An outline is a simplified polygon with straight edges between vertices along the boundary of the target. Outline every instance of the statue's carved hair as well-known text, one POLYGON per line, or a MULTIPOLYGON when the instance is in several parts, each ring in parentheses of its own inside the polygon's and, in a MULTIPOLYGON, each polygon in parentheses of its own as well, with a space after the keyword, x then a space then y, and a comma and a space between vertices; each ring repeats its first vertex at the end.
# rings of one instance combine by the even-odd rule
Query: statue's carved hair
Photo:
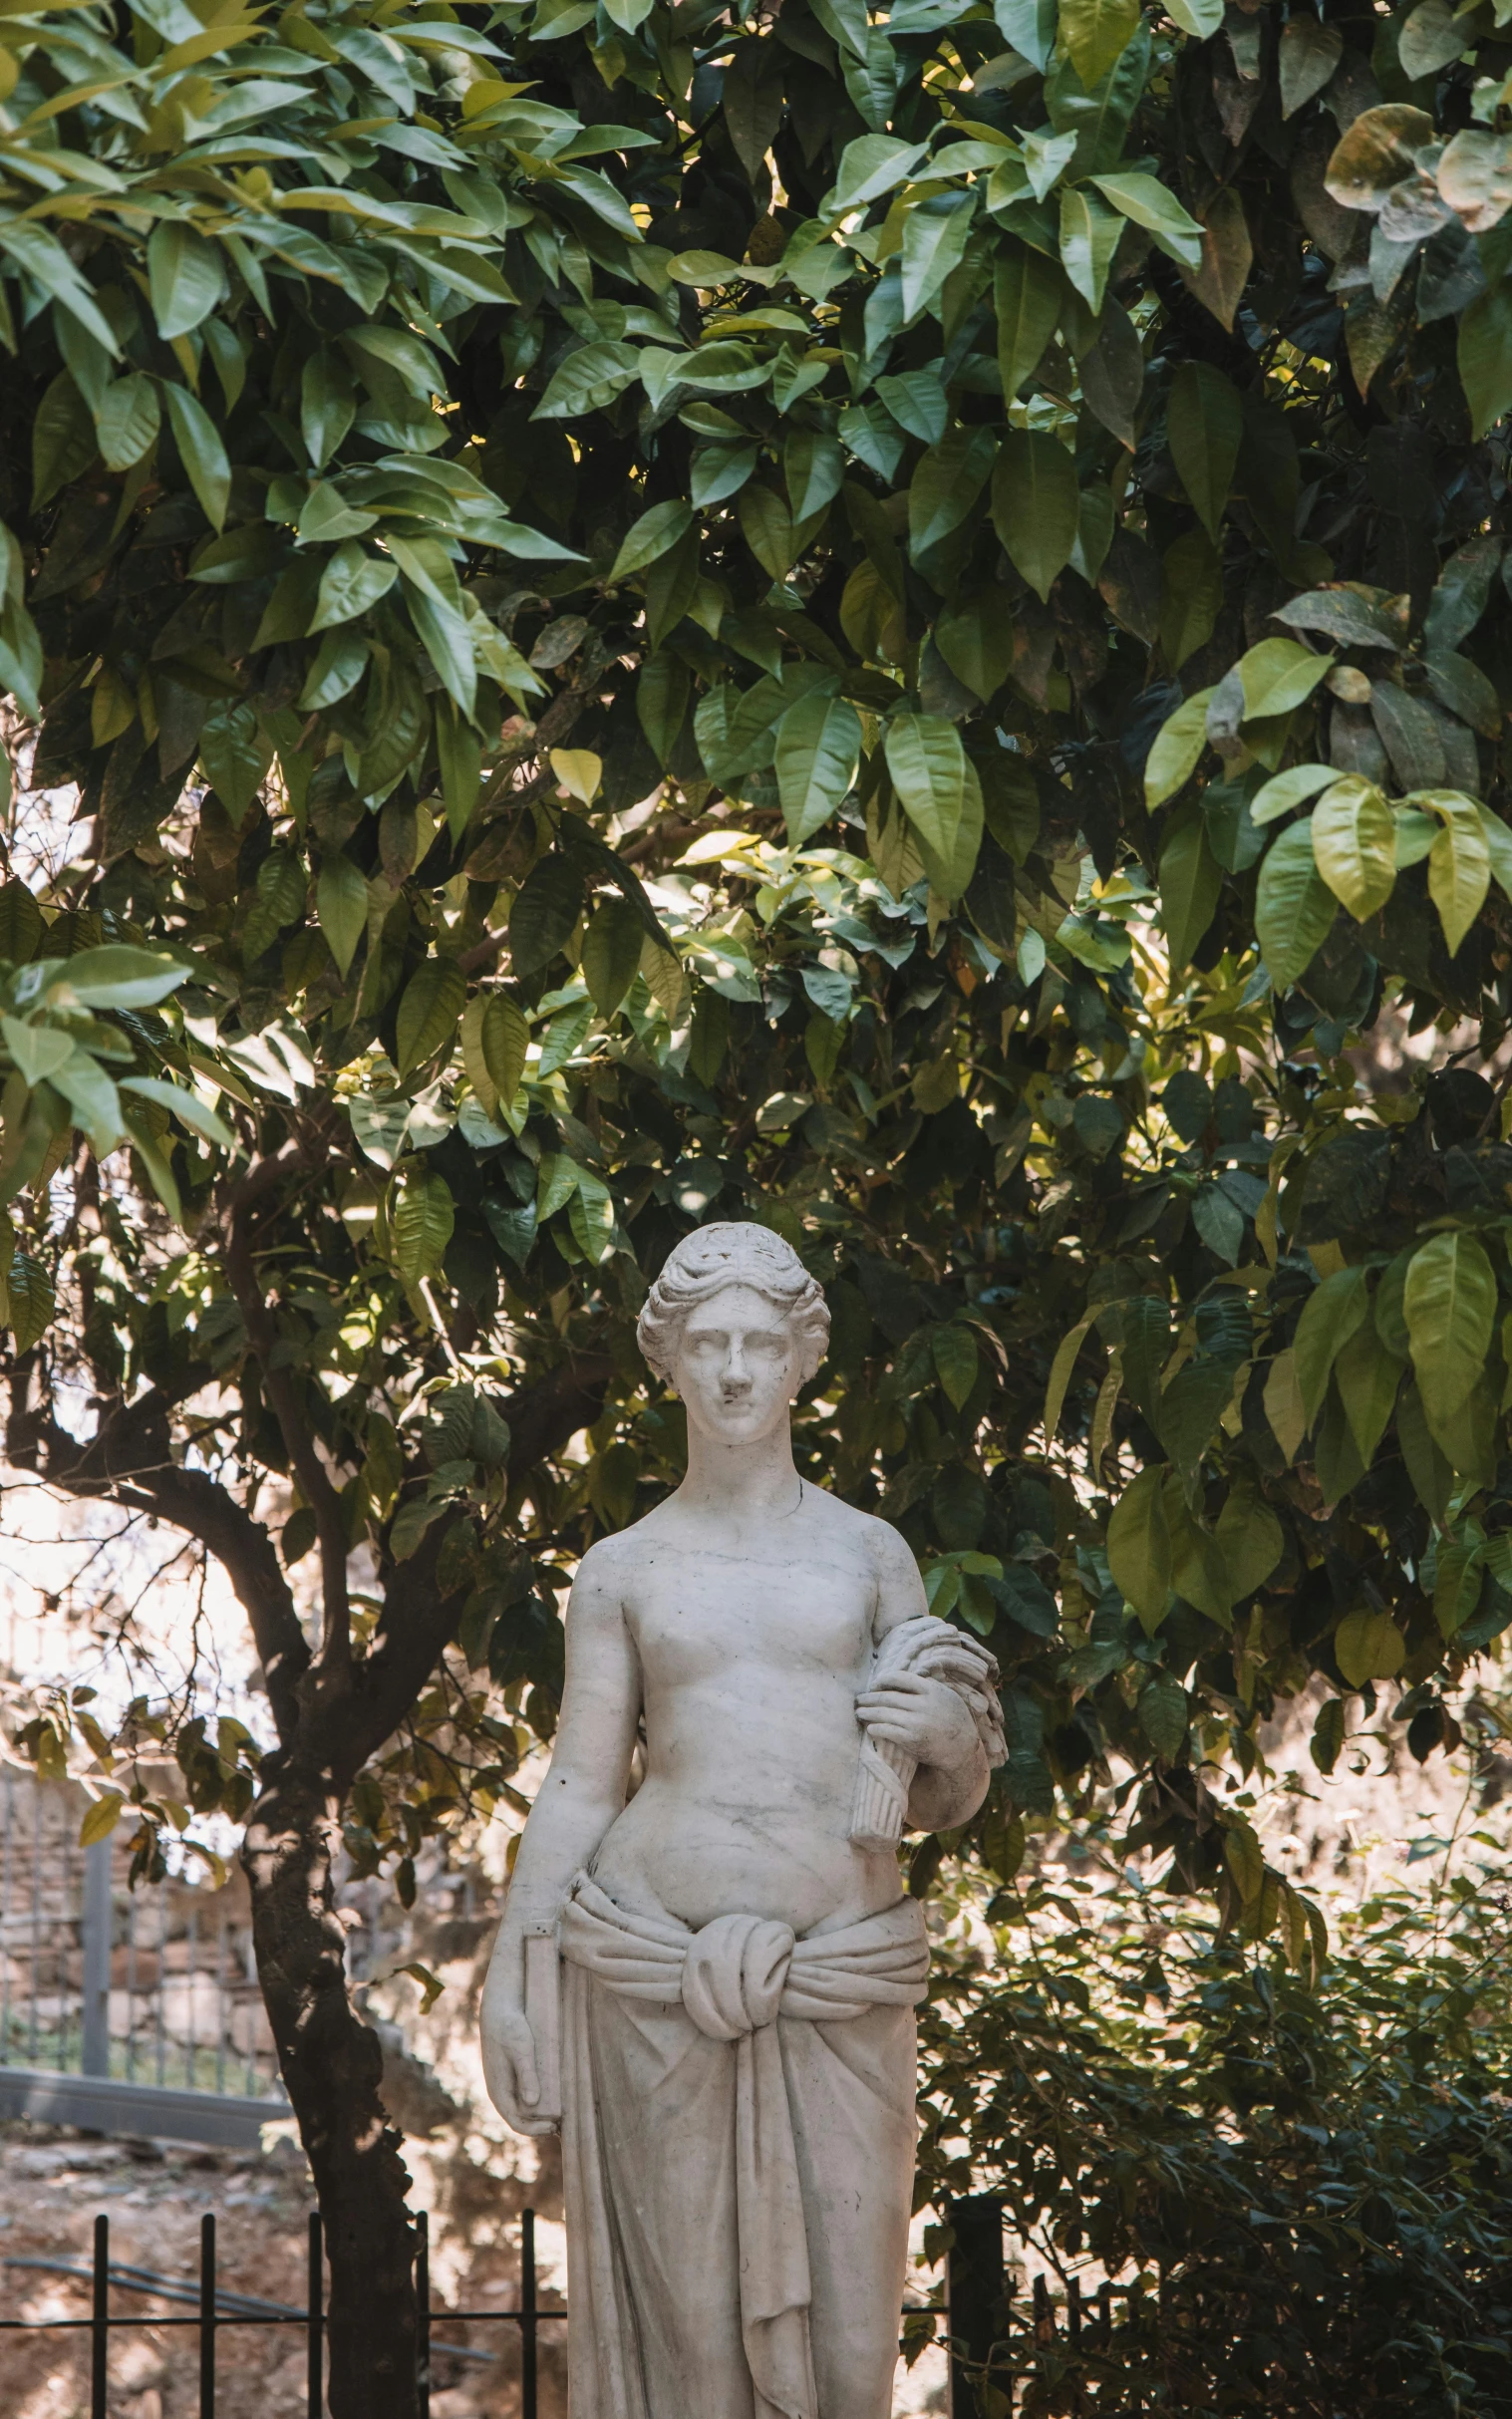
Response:
POLYGON ((746 1285, 770 1302, 792 1329, 801 1348, 803 1382, 815 1373, 827 1350, 830 1322, 822 1292, 790 1246, 771 1230, 752 1222, 715 1222, 700 1228, 677 1244, 651 1289, 638 1321, 638 1338, 644 1357, 655 1373, 669 1383, 686 1317, 694 1308, 729 1286, 746 1285))

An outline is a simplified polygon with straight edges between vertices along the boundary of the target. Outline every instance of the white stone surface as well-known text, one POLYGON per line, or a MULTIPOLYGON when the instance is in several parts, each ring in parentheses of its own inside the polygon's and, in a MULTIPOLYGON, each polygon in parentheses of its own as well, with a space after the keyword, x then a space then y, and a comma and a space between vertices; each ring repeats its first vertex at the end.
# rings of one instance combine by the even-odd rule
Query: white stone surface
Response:
MULTIPOLYGON (((799 1478, 790 1453, 789 1404, 821 1360, 828 1328, 821 1293, 785 1244, 758 1225, 712 1225, 687 1238, 671 1257, 641 1316, 642 1348, 688 1408, 689 1469, 682 1487, 643 1521, 589 1550, 568 1605, 566 1689, 550 1767, 526 1827, 484 1993, 481 2050, 490 2096, 518 2131, 550 2130, 539 2079, 561 2073, 573 2419, 888 2419, 906 2261, 914 2132, 914 2017, 928 1966, 921 1912, 901 1896, 897 1857, 860 1763, 884 1766, 912 1827, 949 1828, 976 1810, 1001 1743, 990 1657, 929 1616, 913 1555, 895 1531, 799 1478), (564 1947, 561 2041, 536 2043, 525 2015, 524 1938, 545 1931, 564 1947), (631 1759, 644 1724, 645 1780, 630 1796, 631 1759)), ((540 2025, 553 2021, 536 1964, 530 2003, 540 2025)))

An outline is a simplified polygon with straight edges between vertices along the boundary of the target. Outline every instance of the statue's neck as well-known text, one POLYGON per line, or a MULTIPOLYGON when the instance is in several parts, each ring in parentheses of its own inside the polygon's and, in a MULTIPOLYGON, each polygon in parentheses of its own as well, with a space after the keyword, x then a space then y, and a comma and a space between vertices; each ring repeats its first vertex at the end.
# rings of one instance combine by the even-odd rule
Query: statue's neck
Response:
POLYGON ((799 1499, 799 1481, 793 1460, 789 1423, 785 1417, 766 1436, 733 1445, 710 1438, 689 1422, 687 1474, 678 1492, 679 1503, 689 1511, 713 1513, 734 1521, 790 1513, 799 1499))

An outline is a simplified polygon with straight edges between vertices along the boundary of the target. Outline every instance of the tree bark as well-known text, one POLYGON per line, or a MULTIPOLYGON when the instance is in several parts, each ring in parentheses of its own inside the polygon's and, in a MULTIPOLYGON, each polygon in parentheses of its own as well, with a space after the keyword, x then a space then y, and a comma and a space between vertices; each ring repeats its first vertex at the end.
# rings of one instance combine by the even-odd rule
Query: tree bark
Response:
POLYGON ((382 2044, 351 2003, 345 1968, 345 1935, 336 1911, 332 1867, 340 1794, 330 1783, 274 1756, 247 1824, 241 1856, 250 1887, 258 1977, 285 2082, 314 2178, 330 2265, 328 2391, 332 2419, 418 2419, 417 2316, 413 2274, 416 2239, 405 2204, 411 2179, 400 2152, 402 2139, 382 2106, 382 2044))

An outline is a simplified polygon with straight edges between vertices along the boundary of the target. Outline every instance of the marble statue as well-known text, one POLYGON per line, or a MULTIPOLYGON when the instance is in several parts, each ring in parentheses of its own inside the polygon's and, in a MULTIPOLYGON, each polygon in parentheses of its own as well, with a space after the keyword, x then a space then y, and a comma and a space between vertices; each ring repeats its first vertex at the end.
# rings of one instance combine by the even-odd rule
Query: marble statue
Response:
POLYGON ((788 1410, 823 1359, 829 1323, 821 1292, 789 1247, 760 1225, 704 1226, 672 1253, 639 1320, 643 1353, 687 1405, 688 1476, 667 1502, 585 1554, 568 1604, 566 1686, 551 1762, 522 1838, 483 1997, 482 2052, 490 2096, 516 2131, 562 2130, 568 2263, 570 2400, 573 2419, 888 2419, 898 2343, 915 2152, 915 2005, 927 1988, 924 1908, 902 1892, 896 1846, 904 1827, 947 1829, 972 1815, 1004 1750, 992 1658, 928 1612, 913 1553, 887 1523, 846 1507, 794 1469, 788 1410), (641 1739, 645 1779, 630 1787, 641 1739))

